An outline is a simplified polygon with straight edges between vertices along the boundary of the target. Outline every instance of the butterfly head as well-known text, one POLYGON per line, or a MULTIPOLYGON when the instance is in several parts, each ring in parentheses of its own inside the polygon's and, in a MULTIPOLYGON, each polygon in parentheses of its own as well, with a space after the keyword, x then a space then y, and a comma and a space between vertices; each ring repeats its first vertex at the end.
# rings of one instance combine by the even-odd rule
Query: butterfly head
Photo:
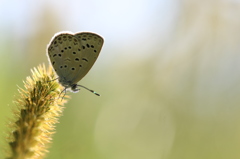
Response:
POLYGON ((64 87, 65 87, 66 90, 70 90, 70 91, 75 93, 79 92, 80 89, 76 88, 79 86, 76 84, 74 84, 70 81, 68 81, 64 78, 60 78, 59 76, 59 83, 64 87))
POLYGON ((72 84, 70 87, 71 92, 75 93, 79 92, 80 89, 76 87, 78 87, 78 85, 76 84, 72 84))

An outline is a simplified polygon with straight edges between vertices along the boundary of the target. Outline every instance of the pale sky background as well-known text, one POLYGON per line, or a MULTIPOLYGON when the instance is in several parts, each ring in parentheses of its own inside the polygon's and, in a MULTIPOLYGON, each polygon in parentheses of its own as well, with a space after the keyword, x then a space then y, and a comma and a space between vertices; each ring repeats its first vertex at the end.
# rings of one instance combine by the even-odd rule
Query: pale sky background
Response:
POLYGON ((140 46, 143 51, 134 56, 141 56, 150 54, 147 51, 152 45, 157 38, 153 35, 159 34, 162 36, 166 36, 173 26, 172 20, 177 17, 177 1, 173 0, 150 0, 152 1, 144 0, 122 0, 117 1, 105 0, 99 1, 95 0, 85 1, 77 1, 73 0, 63 1, 56 0, 48 1, 50 0, 33 1, 29 0, 21 1, 14 0, 8 1, 0 1, 0 8, 1 34, 8 34, 9 32, 19 38, 24 39, 33 34, 39 29, 37 21, 43 13, 45 7, 51 8, 61 19, 58 20, 62 23, 62 29, 74 32, 79 31, 93 31, 103 36, 105 40, 105 50, 110 46, 106 44, 110 44, 118 49, 118 47, 122 49, 126 49, 129 47, 138 47, 140 46), (158 33, 155 33, 157 29, 158 33))

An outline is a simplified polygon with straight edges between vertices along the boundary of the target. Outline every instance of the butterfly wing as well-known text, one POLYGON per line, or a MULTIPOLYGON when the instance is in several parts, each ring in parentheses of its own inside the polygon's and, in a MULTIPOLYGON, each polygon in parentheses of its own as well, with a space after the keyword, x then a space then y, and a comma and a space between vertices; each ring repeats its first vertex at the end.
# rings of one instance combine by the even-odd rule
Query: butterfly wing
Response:
POLYGON ((72 78, 72 81, 74 84, 81 80, 88 72, 92 67, 98 57, 102 47, 104 41, 102 37, 94 33, 86 32, 80 32, 73 35, 76 37, 80 43, 80 54, 77 54, 76 57, 80 61, 75 61, 76 63, 76 68, 75 73, 76 73, 74 78, 72 78))
POLYGON ((76 75, 75 73, 76 73, 74 69, 75 65, 75 63, 79 61, 80 60, 75 57, 75 55, 80 54, 80 45, 81 47, 80 42, 72 33, 68 32, 69 33, 63 32, 65 33, 59 33, 54 36, 50 42, 49 46, 48 47, 48 55, 51 63, 55 71, 59 77, 59 82, 63 85, 67 87, 68 87, 72 84, 74 84, 72 82, 76 75))

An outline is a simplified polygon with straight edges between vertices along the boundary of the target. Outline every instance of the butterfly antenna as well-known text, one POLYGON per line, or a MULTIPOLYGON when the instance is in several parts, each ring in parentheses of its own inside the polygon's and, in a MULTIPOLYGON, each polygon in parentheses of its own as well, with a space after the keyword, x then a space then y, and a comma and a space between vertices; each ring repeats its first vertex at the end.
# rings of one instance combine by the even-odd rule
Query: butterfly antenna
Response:
POLYGON ((89 91, 93 93, 98 96, 100 96, 100 94, 99 94, 93 90, 90 89, 86 87, 81 85, 76 85, 83 88, 84 88, 89 91))

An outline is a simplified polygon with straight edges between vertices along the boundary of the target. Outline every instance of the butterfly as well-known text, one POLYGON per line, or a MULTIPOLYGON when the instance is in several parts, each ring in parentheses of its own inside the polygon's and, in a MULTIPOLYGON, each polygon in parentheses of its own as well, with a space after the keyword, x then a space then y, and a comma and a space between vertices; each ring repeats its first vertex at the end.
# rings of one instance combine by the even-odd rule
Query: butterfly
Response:
POLYGON ((53 68, 58 76, 58 80, 61 85, 66 88, 63 90, 69 89, 73 92, 78 92, 80 89, 77 87, 82 87, 86 89, 99 96, 101 96, 94 91, 89 89, 86 87, 77 84, 89 71, 91 69, 99 55, 103 45, 104 39, 99 35, 94 33, 88 32, 79 32, 75 33, 67 32, 60 32, 55 34, 48 45, 47 49, 47 53, 50 62, 53 68))

